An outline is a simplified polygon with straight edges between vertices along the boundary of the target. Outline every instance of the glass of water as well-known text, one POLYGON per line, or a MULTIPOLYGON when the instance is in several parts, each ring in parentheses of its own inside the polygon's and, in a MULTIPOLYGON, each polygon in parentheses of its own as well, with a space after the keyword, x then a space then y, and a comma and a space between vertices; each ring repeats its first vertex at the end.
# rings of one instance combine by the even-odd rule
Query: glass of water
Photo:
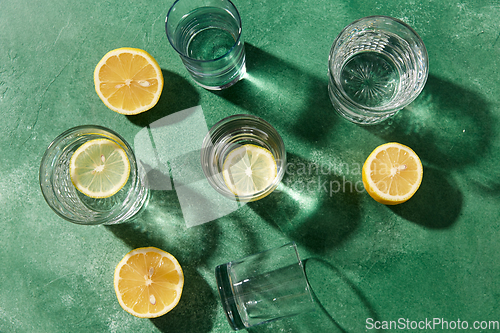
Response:
POLYGON ((231 1, 227 0, 177 0, 170 9, 166 18, 166 32, 169 42, 178 53, 188 71, 196 82, 201 86, 210 90, 220 90, 231 86, 241 79, 246 74, 244 45, 241 36, 241 21, 238 11, 231 1))
POLYGON ((48 147, 42 159, 40 168, 39 179, 42 193, 48 205, 61 217, 73 223, 90 225, 105 224, 116 224, 132 218, 136 215, 147 202, 149 195, 145 175, 139 169, 132 149, 122 137, 110 129, 98 126, 80 126, 68 130, 57 137, 48 147), (130 174, 126 184, 115 194, 106 198, 90 198, 76 189, 71 180, 69 167, 71 158, 76 150, 85 143, 97 139, 106 139, 114 142, 124 150, 130 164, 130 174))
POLYGON ((329 92, 330 98, 337 112, 350 121, 361 124, 372 124, 380 122, 393 115, 399 110, 411 103, 422 91, 428 76, 428 56, 424 43, 414 30, 403 22, 394 18, 382 16, 372 16, 357 20, 346 27, 338 36, 334 42, 329 55, 329 92))
POLYGON ((235 330, 251 327, 278 319, 308 312, 314 310, 314 304, 310 288, 307 281, 302 262, 299 256, 296 244, 293 242, 277 248, 269 250, 238 260, 217 266, 215 272, 217 284, 223 307, 231 327, 235 330))
POLYGON ((281 137, 274 127, 261 118, 255 116, 242 114, 228 117, 221 120, 212 127, 204 138, 201 153, 201 165, 207 179, 214 189, 223 195, 236 201, 245 202, 258 200, 270 194, 279 184, 284 175, 286 168, 286 153, 284 144, 281 137), (244 183, 247 181, 258 186, 248 188, 244 183), (261 175, 268 176, 265 180, 261 175), (243 169, 237 169, 243 165, 243 169))

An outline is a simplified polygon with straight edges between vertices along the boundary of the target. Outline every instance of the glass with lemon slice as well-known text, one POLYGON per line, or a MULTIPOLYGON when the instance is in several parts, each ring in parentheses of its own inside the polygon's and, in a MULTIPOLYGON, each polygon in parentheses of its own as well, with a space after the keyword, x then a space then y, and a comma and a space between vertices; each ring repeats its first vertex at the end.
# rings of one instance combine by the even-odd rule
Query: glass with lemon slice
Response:
POLYGON ((71 129, 58 136, 48 147, 42 159, 39 177, 42 192, 47 203, 58 215, 71 222, 79 224, 116 224, 134 217, 141 209, 148 200, 149 191, 146 185, 146 178, 139 168, 132 150, 126 141, 116 133, 106 128, 98 126, 80 126, 71 129))
POLYGON ((202 167, 208 181, 216 191, 227 197, 238 201, 245 202, 258 200, 270 194, 279 184, 285 172, 286 166, 286 154, 283 140, 275 129, 268 123, 259 117, 248 115, 234 115, 220 121, 211 128, 204 140, 201 153, 202 167))

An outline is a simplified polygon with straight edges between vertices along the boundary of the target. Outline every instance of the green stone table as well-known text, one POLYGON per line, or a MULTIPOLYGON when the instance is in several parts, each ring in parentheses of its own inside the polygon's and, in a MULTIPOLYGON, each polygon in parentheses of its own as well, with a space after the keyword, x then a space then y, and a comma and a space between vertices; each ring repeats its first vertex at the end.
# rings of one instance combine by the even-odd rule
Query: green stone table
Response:
POLYGON ((273 1, 265 0, 257 2, 234 0, 242 16, 249 76, 228 90, 214 94, 195 85, 167 40, 163 25, 171 1, 65 1, 3 1, 0 7, 0 138, 2 153, 0 175, 0 332, 230 332, 216 289, 214 267, 220 264, 294 240, 298 245, 316 301, 316 311, 247 330, 251 332, 346 332, 397 331, 393 324, 412 326, 441 321, 434 329, 453 332, 454 325, 483 327, 500 320, 500 79, 500 6, 497 1, 369 1, 365 0, 273 1), (43 199, 38 182, 39 163, 47 145, 61 132, 77 125, 94 124, 114 129, 133 145, 135 136, 153 121, 200 104, 208 127, 227 116, 242 113, 257 115, 272 123, 283 136, 291 166, 277 192, 260 201, 244 205, 228 215, 198 226, 187 228, 176 191, 153 190, 148 207, 136 220, 116 226, 84 226, 72 224, 56 216, 43 199), (343 27, 358 18, 377 14, 392 16, 409 23, 420 35, 428 48, 431 75, 421 96, 391 120, 376 126, 362 127, 345 121, 334 112, 327 95, 327 58, 332 42, 343 27), (183 297, 175 309, 163 317, 152 320, 134 318, 119 307, 113 288, 113 272, 117 263, 131 248, 154 245, 176 255, 185 272, 183 297), (141 116, 127 117, 110 111, 99 99, 93 87, 93 68, 108 50, 125 46, 143 48, 155 57, 162 68, 166 83, 159 105, 141 116), (392 208, 376 203, 360 186, 359 166, 376 146, 391 140, 405 144, 417 151, 424 165, 424 179, 419 191, 409 202, 392 208))

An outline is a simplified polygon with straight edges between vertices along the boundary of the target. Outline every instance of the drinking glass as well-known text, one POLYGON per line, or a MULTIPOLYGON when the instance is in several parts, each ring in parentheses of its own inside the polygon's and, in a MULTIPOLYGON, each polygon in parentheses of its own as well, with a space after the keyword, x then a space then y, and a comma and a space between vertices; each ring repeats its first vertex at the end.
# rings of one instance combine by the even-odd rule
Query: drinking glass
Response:
POLYGON ((186 68, 198 85, 210 90, 220 90, 231 86, 241 79, 246 72, 244 46, 241 37, 241 21, 238 11, 231 1, 227 0, 177 0, 169 10, 165 23, 168 40, 182 60, 186 68))
POLYGON ((244 114, 231 116, 223 119, 214 125, 209 131, 205 137, 202 145, 201 156, 201 162, 203 171, 208 181, 216 191, 227 197, 238 201, 245 202, 258 200, 270 194, 279 184, 284 175, 286 168, 286 152, 282 139, 276 130, 269 123, 258 117, 244 114), (224 162, 231 151, 246 144, 250 144, 267 149, 273 156, 276 166, 276 176, 270 185, 264 189, 251 195, 236 195, 228 188, 224 180, 223 173, 224 162))
POLYGON ((362 124, 372 124, 380 122, 391 116, 411 103, 422 91, 428 76, 428 56, 424 43, 414 30, 403 22, 394 18, 383 16, 372 16, 357 20, 346 27, 338 36, 334 42, 329 55, 329 94, 333 105, 338 113, 352 122, 362 124))
POLYGON ((294 242, 269 250, 218 266, 215 268, 216 281, 224 310, 231 327, 235 330, 246 328, 278 319, 308 312, 314 310, 314 304, 310 288, 307 281, 302 262, 299 256, 296 244, 294 242))
POLYGON ((110 129, 98 126, 79 126, 68 130, 58 136, 48 147, 42 159, 40 169, 39 178, 41 190, 48 205, 61 217, 73 223, 90 225, 105 224, 116 224, 132 218, 140 211, 150 197, 146 182, 146 177, 138 166, 132 149, 122 137, 110 129), (130 173, 127 183, 117 193, 110 197, 99 199, 91 198, 78 191, 71 181, 69 167, 70 161, 73 154, 83 143, 97 139, 106 139, 116 142, 126 153, 130 166, 130 173))

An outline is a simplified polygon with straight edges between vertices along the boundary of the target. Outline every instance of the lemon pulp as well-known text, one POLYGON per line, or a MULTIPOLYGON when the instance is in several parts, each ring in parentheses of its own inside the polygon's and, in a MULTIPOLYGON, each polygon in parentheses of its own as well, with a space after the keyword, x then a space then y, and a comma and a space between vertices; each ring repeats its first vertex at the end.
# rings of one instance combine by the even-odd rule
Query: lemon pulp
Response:
POLYGON ((223 177, 227 186, 232 193, 238 196, 253 196, 269 187, 274 181, 277 175, 277 165, 273 155, 268 149, 252 144, 245 144, 231 151, 226 158, 223 164, 223 177))
POLYGON ((71 180, 74 185, 79 191, 88 196, 94 198, 107 198, 117 193, 127 182, 130 172, 130 164, 126 153, 122 147, 114 141, 107 139, 95 139, 86 142, 77 149, 73 154, 70 161, 70 174, 71 180))

